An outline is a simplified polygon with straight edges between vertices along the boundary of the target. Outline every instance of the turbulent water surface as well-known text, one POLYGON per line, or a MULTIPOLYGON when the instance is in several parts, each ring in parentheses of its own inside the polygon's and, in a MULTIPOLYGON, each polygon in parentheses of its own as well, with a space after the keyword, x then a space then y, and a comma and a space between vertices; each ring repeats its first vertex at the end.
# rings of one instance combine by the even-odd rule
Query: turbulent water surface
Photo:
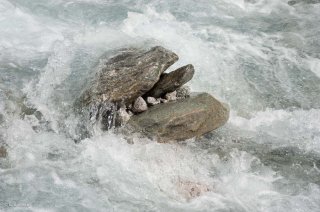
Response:
POLYGON ((0 0, 0 145, 7 147, 8 156, 0 159, 0 210, 7 211, 222 211, 320 211, 320 1, 302 0, 291 1, 283 0, 54 0, 0 0), (161 45, 176 52, 181 58, 173 68, 192 62, 197 70, 190 87, 195 91, 206 91, 231 105, 231 116, 227 125, 197 142, 191 141, 179 144, 162 144, 136 137, 132 146, 120 135, 93 129, 89 138, 81 139, 81 117, 72 112, 73 103, 100 57, 107 52, 126 47, 150 47, 156 45, 161 45), (210 187, 210 191, 194 199, 187 199, 181 188, 181 182, 193 182, 210 187))

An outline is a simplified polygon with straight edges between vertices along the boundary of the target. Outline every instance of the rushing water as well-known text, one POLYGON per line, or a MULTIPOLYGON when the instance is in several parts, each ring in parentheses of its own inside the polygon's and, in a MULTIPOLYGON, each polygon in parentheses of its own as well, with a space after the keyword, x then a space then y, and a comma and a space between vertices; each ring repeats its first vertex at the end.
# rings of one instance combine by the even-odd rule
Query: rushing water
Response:
POLYGON ((0 210, 9 211, 236 211, 320 211, 320 11, 320 3, 316 0, 251 0, 22 0, 0 0, 0 144, 7 148, 8 156, 0 159, 0 210), (74 140, 81 140, 81 117, 72 113, 72 105, 99 59, 104 53, 123 47, 149 47, 155 45, 161 45, 176 52, 181 58, 172 68, 191 63, 196 67, 196 74, 191 83, 192 90, 208 92, 231 105, 231 116, 228 124, 197 142, 191 141, 179 144, 161 144, 134 136, 134 145, 130 144, 120 135, 92 129, 92 136, 76 144, 74 140), (179 186, 181 181, 198 183, 210 187, 210 191, 194 199, 187 199, 179 186))

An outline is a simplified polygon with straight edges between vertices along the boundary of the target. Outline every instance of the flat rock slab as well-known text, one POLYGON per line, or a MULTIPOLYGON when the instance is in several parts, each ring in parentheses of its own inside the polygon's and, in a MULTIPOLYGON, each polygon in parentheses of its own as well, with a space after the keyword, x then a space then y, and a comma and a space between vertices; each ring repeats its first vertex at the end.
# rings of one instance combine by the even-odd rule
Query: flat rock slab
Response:
POLYGON ((125 50, 116 56, 108 60, 104 67, 97 74, 93 82, 91 82, 89 87, 82 95, 80 99, 80 103, 85 106, 95 102, 107 101, 115 103, 119 102, 126 103, 130 103, 140 96, 141 96, 151 89, 159 79, 161 74, 170 66, 178 60, 178 56, 174 53, 162 47, 158 46, 146 51, 134 49, 125 50))
POLYGON ((179 141, 202 135, 211 131, 225 124, 229 117, 229 108, 224 104, 220 102, 207 93, 201 93, 197 94, 193 94, 190 98, 153 106, 148 111, 132 117, 128 123, 132 126, 134 130, 143 134, 151 138, 156 138, 158 142, 179 141))
POLYGON ((195 71, 193 65, 189 64, 169 73, 164 73, 160 76, 160 80, 154 85, 154 87, 145 95, 150 96, 157 98, 164 96, 167 93, 173 92, 192 79, 193 76, 195 71))

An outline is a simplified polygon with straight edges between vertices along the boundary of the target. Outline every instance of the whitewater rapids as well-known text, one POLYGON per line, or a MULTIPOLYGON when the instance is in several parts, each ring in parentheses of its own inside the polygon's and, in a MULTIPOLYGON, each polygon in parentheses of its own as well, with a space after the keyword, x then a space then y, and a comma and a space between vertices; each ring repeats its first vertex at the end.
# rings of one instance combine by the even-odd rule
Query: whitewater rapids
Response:
POLYGON ((0 158, 0 211, 221 211, 284 211, 299 212, 320 211, 320 11, 320 1, 298 0, 289 4, 286 0, 57 0, 0 0, 0 146, 6 146, 8 158, 0 158), (195 66, 196 72, 191 84, 192 91, 205 91, 230 104, 231 116, 227 125, 203 138, 200 142, 190 141, 179 144, 161 144, 134 136, 134 144, 129 144, 122 136, 94 129, 90 138, 80 138, 81 117, 73 113, 72 105, 101 56, 108 52, 125 47, 150 47, 159 44, 177 53, 181 58, 171 69, 191 63, 195 66), (194 199, 186 199, 179 189, 179 181, 200 183, 209 186, 211 190, 194 199))

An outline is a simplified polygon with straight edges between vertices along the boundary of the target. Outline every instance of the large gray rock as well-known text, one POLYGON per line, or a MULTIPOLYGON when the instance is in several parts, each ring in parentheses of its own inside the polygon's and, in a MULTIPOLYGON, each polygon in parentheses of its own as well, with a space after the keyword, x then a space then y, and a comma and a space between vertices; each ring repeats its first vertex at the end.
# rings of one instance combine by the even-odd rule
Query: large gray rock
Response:
POLYGON ((194 74, 194 69, 193 65, 189 64, 169 73, 165 73, 161 75, 160 79, 154 86, 147 94, 147 96, 152 96, 156 98, 158 98, 163 96, 167 93, 169 93, 174 91, 179 88, 186 83, 191 80, 194 74))
POLYGON ((225 124, 229 117, 229 107, 220 102, 207 93, 193 94, 190 98, 180 100, 176 102, 171 102, 164 104, 156 105, 152 107, 147 111, 131 118, 128 123, 133 129, 133 130, 141 133, 151 138, 156 138, 159 142, 178 141, 188 139, 196 136, 200 136, 213 130, 225 124))
POLYGON ((106 63, 104 68, 100 71, 99 71, 87 90, 83 93, 80 99, 80 104, 83 106, 89 105, 94 102, 99 102, 106 101, 115 103, 120 102, 127 104, 130 103, 140 96, 141 96, 151 89, 159 79, 161 74, 171 65, 178 60, 178 56, 174 53, 162 47, 157 46, 148 51, 143 51, 135 49, 125 50, 116 56, 112 58, 106 63))

